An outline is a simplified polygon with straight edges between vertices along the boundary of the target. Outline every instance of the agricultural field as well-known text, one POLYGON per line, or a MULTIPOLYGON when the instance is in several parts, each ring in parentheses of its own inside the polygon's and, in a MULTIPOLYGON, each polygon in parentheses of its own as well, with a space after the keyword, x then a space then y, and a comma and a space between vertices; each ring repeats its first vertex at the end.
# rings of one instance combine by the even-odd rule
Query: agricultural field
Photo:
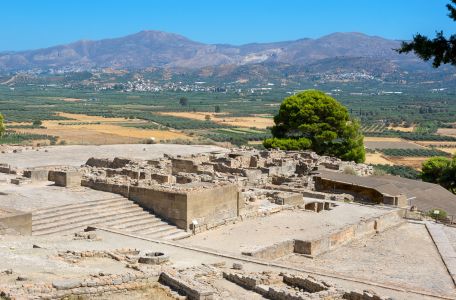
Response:
POLYGON ((251 92, 248 83, 239 83, 236 87, 219 92, 164 90, 157 92, 128 92, 112 90, 97 90, 82 86, 71 87, 38 85, 20 85, 13 88, 0 84, 0 112, 4 114, 7 122, 8 134, 2 138, 2 143, 25 143, 45 140, 49 143, 90 144, 141 143, 153 138, 158 142, 203 143, 225 145, 248 145, 261 148, 263 139, 271 136, 269 129, 273 124, 273 117, 277 112, 283 98, 299 90, 315 88, 325 91, 339 90, 333 96, 348 108, 351 115, 360 121, 365 137, 367 163, 385 165, 403 164, 417 169, 431 154, 450 155, 456 150, 456 135, 452 135, 455 129, 449 128, 456 118, 456 91, 449 89, 441 93, 433 93, 423 86, 398 86, 394 84, 365 82, 351 83, 308 82, 295 87, 277 86, 272 90, 259 93, 251 92), (401 89, 402 94, 386 94, 381 91, 401 89), (179 99, 184 97, 188 100, 183 106, 179 99), (33 121, 41 121, 41 125, 32 125, 33 121), (408 152, 397 150, 414 150, 408 152))
POLYGON ((373 165, 378 165, 376 164, 383 165, 393 165, 393 163, 385 157, 382 153, 376 152, 367 152, 366 155, 366 159, 365 163, 373 165))
POLYGON ((437 130, 437 134, 438 134, 446 136, 456 136, 456 128, 440 128, 437 130))
POLYGON ((391 149, 385 148, 384 149, 378 150, 380 151, 384 154, 389 157, 423 157, 444 156, 449 156, 448 153, 435 149, 414 149, 406 148, 408 149, 400 148, 401 149, 395 148, 391 149))
POLYGON ((186 139, 192 139, 187 135, 178 131, 164 130, 143 129, 126 126, 148 123, 143 120, 127 120, 124 118, 107 118, 96 116, 89 116, 80 114, 58 113, 57 115, 66 120, 46 120, 42 122, 41 128, 25 128, 13 129, 13 131, 24 133, 39 135, 56 136, 58 137, 57 143, 74 144, 109 144, 136 143, 153 138, 157 141, 163 140, 186 139))
POLYGON ((386 138, 380 137, 365 137, 364 142, 366 148, 369 149, 375 150, 384 149, 420 149, 424 148, 424 147, 412 142, 404 140, 400 138, 391 137, 393 138, 385 137, 386 138))
POLYGON ((259 116, 237 117, 231 117, 224 113, 215 113, 193 112, 163 112, 162 115, 199 120, 203 121, 208 119, 218 124, 221 124, 229 126, 236 126, 241 127, 254 128, 265 129, 274 125, 273 119, 271 115, 259 116))

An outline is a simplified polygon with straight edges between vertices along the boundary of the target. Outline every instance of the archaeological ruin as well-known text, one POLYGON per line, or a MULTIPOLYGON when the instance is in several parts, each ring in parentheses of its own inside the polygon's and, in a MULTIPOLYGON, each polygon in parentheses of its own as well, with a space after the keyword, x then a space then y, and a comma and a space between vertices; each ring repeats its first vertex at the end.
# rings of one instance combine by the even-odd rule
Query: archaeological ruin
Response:
POLYGON ((140 299, 158 295, 163 299, 448 299, 456 298, 456 230, 449 224, 435 222, 423 213, 431 209, 444 209, 450 214, 456 214, 455 196, 432 184, 388 176, 374 176, 372 167, 304 151, 257 150, 248 148, 227 149, 207 146, 139 145, 19 147, 4 148, 0 156, 0 262, 0 299, 58 299, 68 297, 99 299, 104 297, 140 299))

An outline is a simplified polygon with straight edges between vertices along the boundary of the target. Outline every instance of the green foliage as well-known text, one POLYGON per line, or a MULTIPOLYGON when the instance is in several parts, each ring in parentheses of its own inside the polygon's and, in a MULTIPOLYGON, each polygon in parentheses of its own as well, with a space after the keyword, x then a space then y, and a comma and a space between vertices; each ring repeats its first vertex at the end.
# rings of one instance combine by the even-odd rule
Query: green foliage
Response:
POLYGON ((406 166, 397 165, 393 165, 377 164, 378 165, 373 165, 374 167, 374 175, 381 176, 381 175, 390 174, 396 176, 398 176, 411 179, 419 179, 420 175, 420 173, 416 170, 410 167, 406 166))
POLYGON ((440 127, 440 123, 439 122, 431 121, 426 121, 421 123, 413 130, 417 133, 426 134, 432 134, 436 133, 439 127, 440 127))
POLYGON ((428 211, 427 215, 431 217, 436 220, 445 220, 447 217, 447 212, 445 210, 441 209, 432 209, 428 211))
POLYGON ((434 157, 429 159, 422 164, 421 178, 425 181, 439 184, 454 193, 456 193, 456 155, 453 159, 449 159, 444 157, 434 157))
POLYGON ((19 133, 12 132, 6 131, 0 138, 0 144, 19 144, 23 143, 27 141, 36 140, 48 140, 52 143, 51 144, 56 142, 57 138, 58 137, 52 136, 39 134, 19 133))
POLYGON ((388 148, 384 149, 376 149, 381 152, 388 156, 413 157, 423 157, 444 156, 449 156, 449 154, 443 151, 435 149, 408 149, 388 148))
POLYGON ((181 97, 179 100, 179 104, 182 106, 188 106, 188 99, 185 97, 181 97))
POLYGON ((229 142, 234 145, 239 146, 243 145, 247 145, 249 141, 260 141, 270 137, 271 136, 269 132, 262 132, 242 130, 228 129, 219 129, 214 132, 204 133, 204 137, 217 142, 229 142))
POLYGON ((215 113, 217 113, 221 112, 221 109, 219 105, 216 105, 214 108, 215 113))
POLYGON ((3 135, 6 129, 4 122, 4 119, 2 114, 0 112, 0 138, 3 135))
POLYGON ((344 160, 352 160, 358 162, 364 161, 365 157, 365 153, 362 136, 359 123, 349 117, 347 109, 333 98, 320 91, 313 90, 309 90, 284 99, 280 107, 279 112, 274 118, 275 125, 271 130, 275 139, 265 141, 264 146, 268 148, 274 146, 284 149, 292 150, 303 149, 311 149, 319 154, 324 155, 336 156, 344 160))
POLYGON ((421 177, 423 181, 435 183, 439 184, 449 189, 452 184, 451 183, 453 180, 453 186, 455 178, 450 178, 452 173, 454 173, 455 164, 454 163, 454 159, 452 160, 448 158, 444 157, 433 157, 423 162, 422 166, 421 177))
MULTIPOLYGON (((401 48, 397 50, 400 53, 405 53, 414 52, 417 56, 426 61, 433 59, 433 66, 436 68, 443 64, 449 63, 456 66, 456 35, 451 35, 448 39, 444 37, 443 32, 441 31, 436 33, 436 37, 432 39, 420 34, 414 35, 412 42, 403 42, 401 48)), ((456 22, 456 8, 451 4, 447 4, 447 8, 449 12, 448 16, 456 22)), ((452 4, 456 4, 456 0, 451 0, 452 4)))
POLYGON ((34 127, 40 127, 42 125, 42 121, 40 120, 34 120, 32 124, 34 127))
POLYGON ((310 149, 310 148, 312 144, 311 140, 310 140, 306 138, 271 138, 264 140, 263 144, 265 148, 272 149, 270 148, 274 149, 278 148, 284 150, 299 150, 310 149))

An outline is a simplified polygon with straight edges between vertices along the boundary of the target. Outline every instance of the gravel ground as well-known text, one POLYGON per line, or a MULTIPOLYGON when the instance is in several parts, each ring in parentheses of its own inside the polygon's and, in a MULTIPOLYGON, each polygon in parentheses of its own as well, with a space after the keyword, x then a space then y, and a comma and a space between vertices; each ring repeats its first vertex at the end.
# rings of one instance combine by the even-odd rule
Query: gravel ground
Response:
POLYGON ((5 163, 20 168, 58 165, 79 166, 84 164, 90 157, 105 158, 124 157, 140 159, 152 159, 160 157, 164 154, 175 155, 187 155, 215 151, 223 150, 223 148, 205 145, 190 145, 158 144, 150 145, 142 144, 127 144, 123 145, 103 145, 99 146, 91 145, 78 145, 56 146, 42 147, 38 149, 32 150, 31 147, 19 153, 0 153, 0 163, 5 163))
MULTIPOLYGON (((13 236, 0 236, 0 283, 4 284, 19 285, 37 282, 51 282, 57 279, 74 278, 80 278, 99 272, 107 272, 117 274, 132 270, 125 268, 124 264, 111 259, 97 259, 89 258, 85 262, 74 264, 63 261, 56 256, 59 251, 72 250, 76 251, 89 250, 112 250, 122 248, 132 248, 148 252, 157 251, 169 255, 171 264, 177 268, 186 268, 200 265, 225 262, 227 267, 231 266, 235 260, 215 255, 184 249, 178 247, 151 242, 103 231, 96 231, 97 236, 102 239, 98 241, 73 240, 72 236, 21 237, 13 236), (13 275, 3 275, 1 271, 12 268, 13 275), (27 277, 26 281, 15 281, 18 276, 27 277), (41 246, 41 248, 33 248, 33 244, 41 246)), ((375 291, 382 295, 388 295, 398 299, 433 299, 428 297, 407 294, 403 292, 394 291, 374 286, 343 279, 337 279, 314 275, 317 279, 324 280, 349 290, 360 290, 367 289, 375 291)), ((252 299, 248 292, 226 282, 217 281, 215 287, 231 290, 233 294, 239 295, 238 299, 252 299)), ((285 270, 275 267, 270 267, 246 262, 242 262, 245 271, 250 272, 273 271, 277 272, 285 270)), ((121 294, 108 299, 124 299, 121 294)), ((139 298, 131 297, 135 299, 141 299, 138 293, 139 298)))
POLYGON ((281 261, 297 265, 319 269, 330 269, 340 274, 388 284, 410 286, 431 291, 435 293, 456 296, 456 292, 453 282, 444 265, 435 246, 424 225, 407 223, 399 227, 387 231, 370 238, 356 241, 314 259, 310 259, 297 255, 293 255, 282 259, 281 261))

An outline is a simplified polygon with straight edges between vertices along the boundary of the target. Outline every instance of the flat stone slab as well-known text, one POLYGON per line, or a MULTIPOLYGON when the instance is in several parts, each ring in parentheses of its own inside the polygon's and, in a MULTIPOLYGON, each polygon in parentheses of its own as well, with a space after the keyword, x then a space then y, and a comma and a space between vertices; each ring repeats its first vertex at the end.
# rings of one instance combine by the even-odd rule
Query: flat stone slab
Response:
POLYGON ((426 222, 426 227, 434 242, 446 267, 452 278, 454 283, 456 284, 456 253, 444 231, 443 227, 444 225, 428 222, 426 222))
POLYGON ((73 279, 69 279, 67 280, 63 280, 55 281, 52 283, 53 287, 57 289, 58 290, 65 290, 79 287, 81 284, 82 283, 78 280, 73 279))

